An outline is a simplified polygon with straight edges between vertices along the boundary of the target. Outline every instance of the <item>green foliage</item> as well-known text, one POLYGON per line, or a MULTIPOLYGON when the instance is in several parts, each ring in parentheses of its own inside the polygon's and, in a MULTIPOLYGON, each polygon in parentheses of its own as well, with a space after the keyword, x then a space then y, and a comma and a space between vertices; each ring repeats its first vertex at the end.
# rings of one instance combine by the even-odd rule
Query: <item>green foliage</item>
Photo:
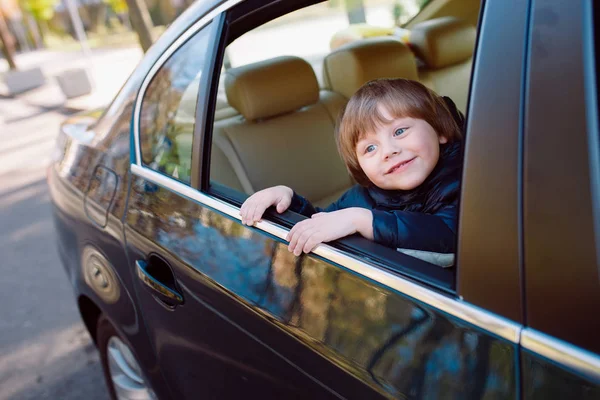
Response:
POLYGON ((54 15, 54 9, 55 5, 60 1, 58 0, 21 0, 21 4, 23 8, 29 12, 36 20, 41 21, 47 21, 51 19, 54 15))
POLYGON ((405 6, 399 2, 395 2, 393 8, 392 12, 395 21, 398 21, 400 17, 404 15, 406 12, 405 6))
POLYGON ((127 12, 128 10, 127 4, 125 0, 104 0, 105 3, 112 8, 114 12, 118 14, 127 12))

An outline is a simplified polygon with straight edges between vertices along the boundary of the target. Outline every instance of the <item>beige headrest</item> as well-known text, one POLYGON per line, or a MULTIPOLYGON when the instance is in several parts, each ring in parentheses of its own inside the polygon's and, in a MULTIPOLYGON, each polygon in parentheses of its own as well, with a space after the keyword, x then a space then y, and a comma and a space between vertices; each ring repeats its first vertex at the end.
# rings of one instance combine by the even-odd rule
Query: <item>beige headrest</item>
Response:
POLYGON ((464 61, 472 57, 474 49, 476 37, 476 28, 461 20, 454 17, 444 17, 423 22, 414 26, 410 34, 410 44, 417 55, 425 64, 429 68, 434 69, 441 68, 464 61))
POLYGON ((373 37, 346 44, 327 56, 324 61, 324 77, 325 83, 330 89, 343 95, 349 99, 362 85, 371 80, 382 78, 402 78, 418 80, 416 60, 410 49, 397 39, 386 37, 373 37))
POLYGON ((226 94, 229 104, 233 107, 248 120, 266 118, 296 110, 302 107, 316 103, 319 98, 319 89, 317 79, 311 66, 301 58, 289 56, 283 56, 227 70, 225 81, 226 94))

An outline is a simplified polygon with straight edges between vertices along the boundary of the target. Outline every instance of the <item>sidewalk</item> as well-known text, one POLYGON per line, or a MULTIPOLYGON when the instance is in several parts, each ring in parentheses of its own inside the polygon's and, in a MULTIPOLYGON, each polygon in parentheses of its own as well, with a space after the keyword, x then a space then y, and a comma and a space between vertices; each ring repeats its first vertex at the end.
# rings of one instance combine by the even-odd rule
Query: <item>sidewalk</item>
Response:
MULTIPOLYGON (((39 88, 10 97, 4 84, 0 82, 0 126, 18 118, 30 115, 32 110, 27 111, 23 109, 39 108, 41 112, 58 109, 83 110, 100 107, 109 103, 124 83, 140 60, 143 54, 140 48, 101 49, 92 51, 92 55, 89 60, 80 52, 62 52, 42 50, 18 55, 16 61, 18 68, 24 70, 40 66, 46 79, 46 84, 39 88), (91 94, 67 100, 62 93, 55 78, 60 73, 73 68, 85 68, 93 79, 94 90, 91 94)), ((0 60, 0 77, 9 70, 5 60, 0 60)))
MULTIPOLYGON (((104 105, 109 103, 140 60, 142 53, 138 48, 93 51, 92 60, 94 67, 92 72, 96 87, 92 95, 70 100, 64 98, 53 76, 70 68, 85 66, 85 60, 80 52, 59 52, 41 51, 18 55, 16 62, 21 70, 40 65, 48 81, 43 87, 12 97, 0 88, 0 253, 4 259, 0 266, 0 301, 4 306, 0 312, 0 399, 38 400, 42 399, 79 400, 108 400, 109 396, 105 386, 99 356, 79 316, 76 301, 56 249, 51 202, 46 182, 46 169, 56 148, 55 140, 61 123, 74 112, 104 105)), ((0 76, 9 69, 4 62, 0 60, 0 76)))

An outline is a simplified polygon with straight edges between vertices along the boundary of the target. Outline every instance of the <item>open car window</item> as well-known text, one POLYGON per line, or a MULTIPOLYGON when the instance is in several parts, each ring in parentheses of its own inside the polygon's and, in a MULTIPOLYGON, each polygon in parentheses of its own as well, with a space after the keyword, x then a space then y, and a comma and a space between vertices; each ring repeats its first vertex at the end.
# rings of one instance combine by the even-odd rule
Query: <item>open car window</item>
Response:
MULTIPOLYGON (((461 111, 465 112, 468 97, 471 67, 477 28, 459 19, 433 21, 440 24, 455 24, 460 34, 456 38, 446 37, 445 54, 437 59, 429 53, 419 51, 428 33, 427 26, 421 28, 414 47, 406 31, 399 30, 393 1, 372 3, 365 2, 364 14, 367 18, 364 24, 349 24, 349 13, 326 2, 296 10, 272 19, 259 26, 236 26, 236 21, 232 19, 218 79, 211 137, 209 192, 237 206, 256 191, 277 185, 287 185, 317 206, 326 207, 355 185, 338 153, 334 135, 335 121, 353 92, 368 80, 379 78, 405 78, 419 81, 439 94, 451 97, 461 111), (357 73, 367 61, 372 67, 366 80, 357 73), (365 43, 367 55, 350 53, 365 43), (352 62, 345 62, 340 55, 347 51, 352 62), (456 52, 448 46, 457 40, 456 52), (401 62, 387 62, 390 58, 401 62)), ((454 288, 454 253, 437 253, 408 248, 388 248, 361 237, 354 236, 328 244, 387 268, 407 273, 424 281, 446 289, 454 288)), ((289 229, 304 217, 290 212, 279 215, 269 210, 264 218, 289 229)))

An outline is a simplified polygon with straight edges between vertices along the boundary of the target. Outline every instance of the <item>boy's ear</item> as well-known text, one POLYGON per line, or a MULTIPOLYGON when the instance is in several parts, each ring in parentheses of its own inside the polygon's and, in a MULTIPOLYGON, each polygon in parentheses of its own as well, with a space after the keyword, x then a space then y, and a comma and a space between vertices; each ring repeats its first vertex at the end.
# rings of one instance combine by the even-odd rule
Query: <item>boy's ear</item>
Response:
POLYGON ((444 136, 439 136, 439 142, 440 144, 444 144, 448 143, 448 139, 444 136))

